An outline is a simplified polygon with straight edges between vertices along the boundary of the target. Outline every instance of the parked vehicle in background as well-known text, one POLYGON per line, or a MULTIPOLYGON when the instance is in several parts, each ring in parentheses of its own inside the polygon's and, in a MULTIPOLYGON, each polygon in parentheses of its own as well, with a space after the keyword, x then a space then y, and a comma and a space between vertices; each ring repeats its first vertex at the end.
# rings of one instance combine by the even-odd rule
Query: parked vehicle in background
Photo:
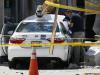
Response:
MULTIPOLYGON (((4 17, 4 24, 2 28, 2 30, 0 36, 0 45, 8 44, 10 37, 14 31, 18 24, 14 22, 14 20, 12 18, 8 17, 4 17)), ((8 46, 0 46, 0 63, 2 63, 6 61, 8 61, 8 57, 7 59, 8 55, 8 46)))
MULTIPOLYGON (((8 48, 8 53, 9 67, 12 68, 16 68, 17 64, 20 64, 24 59, 26 60, 30 58, 32 51, 33 48, 30 46, 20 46, 20 44, 24 44, 39 43, 50 43, 51 40, 50 40, 52 33, 52 31, 54 20, 55 15, 51 14, 46 14, 48 15, 43 15, 43 17, 38 17, 35 15, 29 17, 21 21, 15 30, 15 31, 11 37, 9 41, 9 44, 11 45, 15 44, 19 44, 19 46, 10 46, 8 48)), ((39 64, 45 64, 45 65, 49 63, 53 63, 53 68, 56 64, 57 66, 55 67, 58 67, 60 63, 61 65, 61 67, 66 65, 70 59, 71 55, 71 48, 70 46, 66 46, 56 45, 58 46, 54 46, 54 50, 53 54, 49 54, 49 50, 50 46, 40 46, 36 47, 36 50, 37 58, 39 62, 39 64)), ((56 33, 54 43, 57 43, 70 42, 71 40, 70 36, 67 34, 68 30, 66 29, 64 23, 63 25, 63 20, 64 16, 60 15, 58 15, 57 24, 56 33)))

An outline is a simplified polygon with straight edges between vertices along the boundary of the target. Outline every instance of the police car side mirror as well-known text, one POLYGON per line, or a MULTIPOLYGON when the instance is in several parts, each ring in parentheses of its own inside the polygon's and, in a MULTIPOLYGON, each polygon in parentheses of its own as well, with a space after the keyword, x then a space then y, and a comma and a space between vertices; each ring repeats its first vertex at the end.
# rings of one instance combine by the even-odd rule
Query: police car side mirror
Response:
POLYGON ((12 35, 14 31, 8 31, 8 35, 12 35))

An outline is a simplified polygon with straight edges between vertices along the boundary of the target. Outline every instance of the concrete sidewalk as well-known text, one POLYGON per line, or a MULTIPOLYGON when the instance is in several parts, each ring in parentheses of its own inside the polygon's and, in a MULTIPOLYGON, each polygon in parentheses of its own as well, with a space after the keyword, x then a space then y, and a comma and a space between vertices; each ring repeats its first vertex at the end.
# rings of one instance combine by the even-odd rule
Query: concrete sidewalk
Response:
MULTIPOLYGON (((72 69, 68 70, 70 69, 58 70, 39 70, 39 75, 52 75, 50 74, 54 75, 100 75, 100 69, 91 68, 87 68, 85 69, 72 69), (94 73, 95 74, 93 74, 93 73, 94 73)), ((14 69, 10 70, 7 66, 0 66, 0 75, 29 75, 28 72, 28 70, 12 70, 14 69)))

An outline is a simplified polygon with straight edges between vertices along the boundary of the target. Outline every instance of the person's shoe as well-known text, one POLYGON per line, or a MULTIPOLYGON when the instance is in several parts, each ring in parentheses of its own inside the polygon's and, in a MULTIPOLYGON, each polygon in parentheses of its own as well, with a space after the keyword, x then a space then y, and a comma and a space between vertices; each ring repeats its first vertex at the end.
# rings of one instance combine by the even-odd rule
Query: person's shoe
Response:
POLYGON ((70 63, 68 67, 68 69, 79 69, 81 67, 77 65, 78 64, 70 63))

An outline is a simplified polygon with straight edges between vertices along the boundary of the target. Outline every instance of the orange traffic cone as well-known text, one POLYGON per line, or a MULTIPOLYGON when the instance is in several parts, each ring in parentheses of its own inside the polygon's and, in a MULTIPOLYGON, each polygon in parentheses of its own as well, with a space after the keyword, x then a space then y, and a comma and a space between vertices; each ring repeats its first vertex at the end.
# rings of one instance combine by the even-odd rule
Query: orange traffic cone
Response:
POLYGON ((33 50, 30 60, 30 61, 29 74, 30 75, 39 75, 38 72, 38 65, 36 56, 36 52, 37 51, 33 50))

